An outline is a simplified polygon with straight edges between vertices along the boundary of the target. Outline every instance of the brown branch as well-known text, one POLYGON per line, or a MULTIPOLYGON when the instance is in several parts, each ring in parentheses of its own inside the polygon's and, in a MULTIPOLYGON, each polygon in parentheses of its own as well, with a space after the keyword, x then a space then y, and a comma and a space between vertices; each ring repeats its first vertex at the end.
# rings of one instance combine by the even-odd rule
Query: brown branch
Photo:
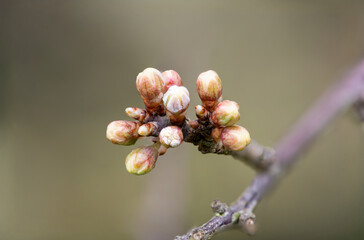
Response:
MULTIPOLYGON (((255 217, 252 212, 259 201, 277 184, 278 180, 294 162, 296 162, 300 154, 308 147, 323 128, 336 116, 346 108, 356 102, 360 95, 364 90, 364 60, 345 78, 322 96, 313 107, 306 112, 301 119, 283 139, 279 143, 275 149, 276 151, 274 158, 276 159, 267 170, 258 174, 251 184, 235 202, 222 213, 217 213, 218 215, 212 218, 206 223, 199 227, 193 229, 183 236, 178 236, 174 239, 182 240, 193 239, 198 240, 207 239, 211 239, 214 234, 240 221, 248 232, 249 230, 248 223, 252 224, 255 217)), ((248 147, 239 156, 244 156, 250 152, 248 147)), ((257 155, 253 154, 248 156, 257 156, 262 155, 258 153, 257 155)))
POLYGON ((254 140, 252 140, 250 144, 242 151, 232 151, 228 153, 236 159, 240 160, 244 162, 250 166, 258 170, 265 170, 272 164, 276 161, 275 158, 275 150, 272 148, 263 146, 254 140))
POLYGON ((266 170, 275 160, 275 153, 274 149, 264 146, 253 140, 251 142, 243 151, 230 151, 226 149, 223 145, 214 141, 211 137, 211 131, 213 127, 210 123, 206 121, 206 125, 201 124, 198 129, 192 129, 190 120, 187 120, 183 126, 183 130, 185 133, 184 141, 192 143, 199 146, 199 151, 204 154, 211 153, 229 155, 233 156, 234 158, 242 161, 248 165, 259 171, 266 170))

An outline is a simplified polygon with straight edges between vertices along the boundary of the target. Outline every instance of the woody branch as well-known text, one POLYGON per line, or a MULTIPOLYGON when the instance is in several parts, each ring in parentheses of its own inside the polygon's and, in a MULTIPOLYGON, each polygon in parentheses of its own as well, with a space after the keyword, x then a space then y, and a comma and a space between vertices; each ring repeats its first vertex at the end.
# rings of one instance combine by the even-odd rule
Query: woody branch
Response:
POLYGON ((239 223, 247 233, 251 234, 255 232, 255 217, 253 211, 257 204, 267 192, 269 192, 290 165, 296 161, 298 156, 312 141, 315 137, 337 114, 348 106, 358 100, 359 111, 362 110, 362 103, 359 97, 364 89, 364 63, 361 63, 350 75, 323 96, 303 117, 298 123, 277 146, 275 149, 263 146, 251 139, 248 130, 236 124, 240 118, 239 107, 236 102, 222 99, 222 86, 220 78, 214 71, 210 70, 199 75, 196 85, 202 104, 195 107, 197 119, 191 120, 185 116, 190 100, 188 91, 182 84, 180 76, 174 70, 169 70, 162 73, 152 68, 147 68, 137 76, 137 88, 145 104, 145 110, 134 107, 126 109, 126 114, 137 121, 130 121, 119 120, 110 123, 107 128, 107 137, 111 142, 121 145, 134 145, 139 138, 151 137, 154 144, 134 149, 126 158, 126 168, 131 174, 142 175, 148 173, 155 167, 158 156, 162 155, 170 148, 178 147, 183 141, 197 145, 200 152, 230 155, 237 159, 241 160, 257 170, 258 174, 252 183, 236 201, 229 206, 218 201, 213 201, 212 206, 216 216, 201 226, 192 230, 185 235, 176 237, 176 239, 209 239, 221 230, 239 223))
MULTIPOLYGON (((356 103, 360 114, 362 111, 362 98, 364 90, 364 60, 345 78, 328 91, 305 113, 301 119, 284 138, 280 141, 275 149, 274 162, 267 170, 258 174, 250 185, 236 201, 229 207, 226 206, 224 212, 210 219, 208 222, 182 236, 177 236, 176 239, 181 240, 194 239, 196 240, 209 239, 216 233, 239 222, 248 234, 253 234, 255 230, 254 220, 255 216, 252 212, 258 203, 278 182, 278 181, 284 174, 289 167, 297 161, 300 154, 307 149, 314 139, 330 122, 333 118, 352 104, 356 103)), ((247 147, 242 153, 249 149, 247 147)))

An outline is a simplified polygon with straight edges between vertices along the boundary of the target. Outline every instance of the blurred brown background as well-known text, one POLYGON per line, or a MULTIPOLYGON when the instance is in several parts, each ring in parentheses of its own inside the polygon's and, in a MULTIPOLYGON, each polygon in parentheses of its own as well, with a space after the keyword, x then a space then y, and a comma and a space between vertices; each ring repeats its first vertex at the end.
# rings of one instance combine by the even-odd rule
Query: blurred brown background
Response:
MULTIPOLYGON (((364 1, 290 1, 286 0, 266 1, 77 1, 18 1, 2 0, 0 5, 0 240, 66 240, 130 239, 167 240, 184 233, 191 227, 201 224, 213 215, 208 205, 215 198, 231 203, 250 183, 255 173, 243 164, 228 157, 200 154, 194 146, 185 144, 160 158, 156 167, 149 175, 138 177, 127 173, 124 166, 124 158, 134 147, 115 146, 105 139, 105 130, 109 121, 127 118, 123 110, 129 106, 143 106, 135 86, 135 76, 146 67, 176 70, 190 91, 192 101, 188 116, 193 116, 193 107, 199 102, 194 82, 200 72, 215 69, 223 80, 225 98, 237 101, 240 105, 242 117, 239 123, 248 128, 254 138, 267 145, 273 145, 326 88, 343 76, 364 54, 364 1)), ((341 118, 335 120, 272 195, 262 201, 256 212, 260 229, 254 239, 364 239, 364 179, 363 138, 355 112, 350 110, 341 118)), ((249 237, 235 230, 218 234, 215 239, 243 239, 249 237)))

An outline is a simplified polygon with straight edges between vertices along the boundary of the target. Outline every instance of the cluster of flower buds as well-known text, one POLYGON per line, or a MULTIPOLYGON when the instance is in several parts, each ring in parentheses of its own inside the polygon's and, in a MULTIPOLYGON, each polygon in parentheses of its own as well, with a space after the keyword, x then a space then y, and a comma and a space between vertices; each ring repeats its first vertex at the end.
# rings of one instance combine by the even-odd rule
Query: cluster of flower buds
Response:
POLYGON ((139 108, 133 107, 126 108, 126 114, 137 121, 136 122, 119 120, 111 122, 108 126, 106 136, 113 144, 128 145, 133 145, 140 138, 149 136, 160 137, 152 139, 155 143, 150 146, 145 146, 135 149, 127 156, 125 164, 128 172, 138 175, 142 175, 151 171, 155 166, 158 156, 164 154, 168 148, 173 148, 179 146, 183 140, 183 135, 181 126, 185 121, 185 114, 190 102, 189 93, 187 89, 182 86, 182 82, 178 73, 173 70, 169 70, 162 73, 156 69, 152 68, 148 68, 138 74, 136 81, 136 87, 142 98, 145 105, 145 110, 139 108))
POLYGON ((186 119, 186 112, 190 102, 189 92, 182 84, 182 80, 178 73, 173 70, 169 70, 162 73, 156 69, 152 68, 148 68, 138 74, 136 81, 136 87, 142 98, 145 105, 145 110, 140 108, 132 107, 126 108, 126 114, 137 121, 126 121, 120 120, 111 122, 107 128, 106 136, 112 143, 122 145, 133 145, 140 138, 149 136, 153 137, 154 144, 138 148, 132 151, 126 158, 126 169, 131 173, 138 175, 142 175, 151 171, 155 166, 158 156, 162 155, 166 152, 168 148, 174 148, 180 145, 188 133, 192 129, 200 129, 212 135, 206 141, 212 141, 230 151, 238 151, 243 149, 250 141, 250 137, 248 131, 244 128, 234 124, 240 119, 239 108, 238 104, 232 101, 226 100, 222 101, 222 83, 217 73, 211 70, 200 74, 197 80, 197 89, 199 96, 202 100, 202 104, 195 107, 196 114, 198 119, 194 121, 186 119))
POLYGON ((235 124, 240 120, 239 106, 236 102, 228 100, 222 100, 222 85, 221 80, 216 72, 212 70, 210 70, 200 74, 197 80, 197 90, 202 103, 202 105, 195 106, 196 115, 200 123, 203 124, 207 122, 212 123, 213 127, 211 134, 211 137, 218 143, 223 145, 227 150, 234 151, 241 151, 249 144, 251 140, 249 132, 244 128, 235 124))

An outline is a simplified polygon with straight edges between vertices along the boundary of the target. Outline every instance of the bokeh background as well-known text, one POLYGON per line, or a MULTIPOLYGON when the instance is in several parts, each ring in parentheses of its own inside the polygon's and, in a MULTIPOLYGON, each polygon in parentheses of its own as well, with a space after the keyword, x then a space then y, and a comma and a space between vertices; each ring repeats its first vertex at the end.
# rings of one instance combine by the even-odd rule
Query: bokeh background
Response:
MULTIPOLYGON (((199 73, 211 69, 217 71, 223 82, 225 98, 238 101, 242 116, 239 123, 249 129, 253 138, 272 147, 277 141, 326 88, 336 82, 364 55, 364 1, 317 0, 297 1, 280 0, 194 1, 108 1, 1 0, 0 7, 0 240, 93 240, 104 239, 159 240, 170 239, 208 220, 213 215, 208 205, 215 199, 231 203, 249 184, 254 176, 254 171, 230 157, 200 154, 194 146, 187 144, 172 150, 159 159, 157 166, 149 175, 138 177, 127 173, 124 166, 124 157, 134 148, 113 145, 105 139, 106 126, 112 120, 127 119, 124 109, 130 106, 143 106, 135 86, 136 75, 146 67, 154 67, 161 70, 174 69, 180 74, 185 85, 189 88, 192 101, 188 116, 193 117, 193 108, 199 101, 195 87, 195 81, 199 73)), ((274 192, 260 203, 256 213, 260 229, 254 239, 364 239, 364 159, 363 136, 357 116, 353 110, 349 110, 330 125, 274 192)), ((218 234, 215 239, 243 239, 249 237, 236 230, 218 234)))

